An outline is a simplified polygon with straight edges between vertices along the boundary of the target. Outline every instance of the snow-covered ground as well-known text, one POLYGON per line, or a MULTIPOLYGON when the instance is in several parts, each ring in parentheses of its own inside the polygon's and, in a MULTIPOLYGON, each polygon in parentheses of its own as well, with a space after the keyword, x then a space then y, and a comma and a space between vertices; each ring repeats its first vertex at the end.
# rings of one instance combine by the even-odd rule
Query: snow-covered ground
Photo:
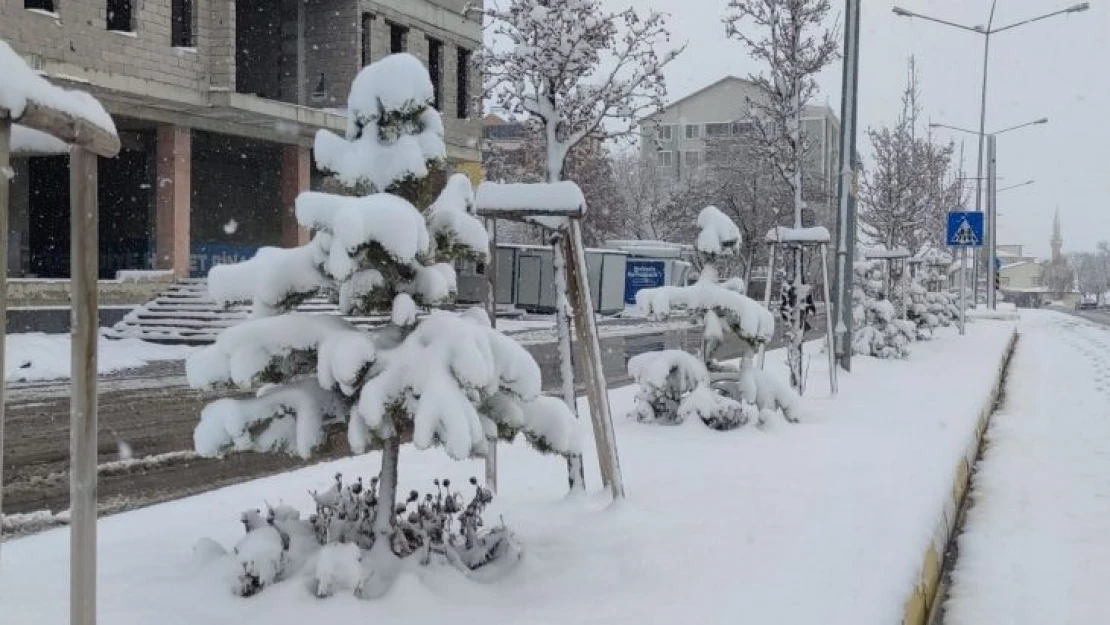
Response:
POLYGON ((959 554, 946 607, 946 623, 953 625, 1009 624, 1092 624, 1109 622, 1110 596, 1106 588, 1110 573, 1110 328, 1056 312, 1023 310, 1018 343, 1010 369, 1004 403, 987 430, 987 447, 973 480, 973 501, 959 543, 959 554))
MULTIPOLYGON (((614 507, 600 494, 595 455, 586 453, 587 479, 594 495, 567 501, 564 460, 538 455, 524 444, 505 446, 499 455, 501 493, 487 519, 503 518, 523 538, 527 555, 507 578, 490 585, 464 579, 453 573, 426 569, 403 575, 387 597, 366 603, 345 595, 318 601, 300 580, 286 581, 249 600, 234 597, 213 565, 201 566, 190 551, 201 536, 231 546, 242 534, 239 511, 281 501, 309 510, 309 490, 327 488, 337 470, 350 477, 375 473, 378 454, 327 463, 104 519, 100 522, 99 618, 114 625, 345 622, 559 624, 750 623, 855 625, 899 622, 943 506, 950 493, 957 463, 971 441, 1013 324, 985 320, 971 325, 965 339, 945 331, 935 341, 916 344, 909 362, 855 358, 853 374, 841 377, 841 395, 827 398, 825 357, 814 352, 802 425, 774 422, 762 431, 749 427, 721 434, 695 422, 673 427, 644 425, 618 417, 616 431, 629 499, 614 507)), ((68 536, 63 528, 5 543, 0 576, 0 607, 5 625, 64 622, 67 609, 68 536)), ((440 451, 419 452, 407 446, 401 456, 401 488, 426 488, 434 477, 464 478, 483 474, 480 461, 452 462, 440 451)), ((629 386, 611 392, 615 415, 629 409, 635 389, 629 386)), ((786 376, 781 352, 769 354, 768 365, 786 376)))
MULTIPOLYGON (((4 369, 5 379, 9 382, 46 380, 70 377, 71 368, 71 336, 66 334, 22 333, 6 335, 4 369)), ((194 348, 186 346, 153 344, 136 339, 110 340, 100 337, 98 347, 98 373, 103 374, 143 366, 152 361, 182 359, 194 348)))

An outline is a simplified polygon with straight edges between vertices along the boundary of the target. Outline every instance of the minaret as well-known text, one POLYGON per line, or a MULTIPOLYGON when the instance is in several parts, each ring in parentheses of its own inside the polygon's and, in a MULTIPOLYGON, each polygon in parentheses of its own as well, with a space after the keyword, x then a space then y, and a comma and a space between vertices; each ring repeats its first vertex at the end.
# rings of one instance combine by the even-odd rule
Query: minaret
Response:
POLYGON ((1059 210, 1057 208, 1055 213, 1053 227, 1053 232, 1051 240, 1052 256, 1052 263, 1055 265, 1063 261, 1061 252, 1062 246, 1062 238, 1060 228, 1059 210))

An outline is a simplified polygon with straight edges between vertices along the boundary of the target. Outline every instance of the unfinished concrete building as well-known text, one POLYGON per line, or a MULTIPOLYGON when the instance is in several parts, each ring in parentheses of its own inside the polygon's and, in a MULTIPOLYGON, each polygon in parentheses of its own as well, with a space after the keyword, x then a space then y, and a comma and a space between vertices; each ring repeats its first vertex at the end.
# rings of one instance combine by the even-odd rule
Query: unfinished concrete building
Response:
MULTIPOLYGON (((481 42, 480 17, 463 13, 470 0, 5 0, 0 5, 0 37, 56 84, 76 86, 95 95, 114 117, 124 146, 119 158, 100 161, 100 275, 108 279, 125 269, 167 269, 181 277, 205 275, 213 263, 249 257, 261 245, 293 245, 305 238, 292 216, 293 199, 320 179, 312 164, 311 145, 318 128, 344 132, 347 91, 359 68, 392 52, 410 51, 428 65, 446 125, 448 155, 456 169, 474 174, 480 170, 481 115, 471 103, 481 84, 469 61, 481 42)), ((69 274, 69 216, 67 155, 16 158, 10 206, 10 276, 59 278, 69 274)))

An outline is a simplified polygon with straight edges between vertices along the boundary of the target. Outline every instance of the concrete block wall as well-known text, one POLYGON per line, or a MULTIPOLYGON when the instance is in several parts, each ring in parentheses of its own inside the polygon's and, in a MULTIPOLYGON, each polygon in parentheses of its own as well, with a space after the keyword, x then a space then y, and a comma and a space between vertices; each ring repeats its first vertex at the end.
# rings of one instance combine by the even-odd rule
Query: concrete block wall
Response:
MULTIPOLYGON (((37 62, 75 68, 89 72, 119 74, 186 89, 198 89, 208 67, 198 50, 173 48, 171 38, 171 0, 133 0, 135 31, 129 34, 111 32, 106 30, 106 0, 56 0, 54 15, 24 9, 21 0, 5 0, 0 6, 0 38, 9 42, 18 52, 35 57, 37 62)), ((200 0, 198 9, 203 12, 228 3, 215 0, 200 0)), ((233 45, 234 25, 232 20, 230 31, 233 45)))
POLYGON ((305 33, 307 91, 310 106, 345 107, 351 84, 360 67, 361 56, 360 15, 358 3, 350 0, 307 0, 305 7, 306 28, 305 33), (321 73, 323 73, 327 96, 324 102, 313 100, 311 96, 317 85, 321 73))
MULTIPOLYGON (((441 93, 441 108, 450 157, 456 160, 480 161, 479 140, 481 133, 481 111, 473 105, 466 120, 457 117, 457 50, 461 47, 475 54, 481 48, 481 25, 478 18, 464 16, 463 11, 467 5, 482 5, 468 0, 360 0, 360 11, 373 15, 371 26, 371 60, 378 60, 390 53, 390 22, 408 27, 407 46, 409 52, 428 64, 428 36, 443 41, 443 55, 441 93)), ((482 82, 478 71, 470 70, 469 92, 472 97, 480 91, 482 82)))

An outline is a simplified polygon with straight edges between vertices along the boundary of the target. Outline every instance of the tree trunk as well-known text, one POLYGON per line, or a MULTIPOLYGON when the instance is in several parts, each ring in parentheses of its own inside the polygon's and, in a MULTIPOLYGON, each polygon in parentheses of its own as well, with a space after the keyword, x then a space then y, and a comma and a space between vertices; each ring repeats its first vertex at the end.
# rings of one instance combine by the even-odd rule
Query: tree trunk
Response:
MULTIPOLYGON (((567 271, 564 236, 556 235, 553 239, 554 274, 555 278, 556 321, 559 349, 559 368, 563 400, 571 411, 577 416, 572 349, 572 341, 570 327, 570 317, 571 311, 567 291, 567 271)), ((579 454, 567 457, 568 479, 570 491, 585 491, 583 457, 579 454)))
POLYGON ((384 540, 389 541, 393 530, 393 511, 397 502, 398 466, 400 443, 399 438, 395 435, 385 440, 383 446, 381 468, 379 476, 378 508, 373 527, 376 541, 384 540))

